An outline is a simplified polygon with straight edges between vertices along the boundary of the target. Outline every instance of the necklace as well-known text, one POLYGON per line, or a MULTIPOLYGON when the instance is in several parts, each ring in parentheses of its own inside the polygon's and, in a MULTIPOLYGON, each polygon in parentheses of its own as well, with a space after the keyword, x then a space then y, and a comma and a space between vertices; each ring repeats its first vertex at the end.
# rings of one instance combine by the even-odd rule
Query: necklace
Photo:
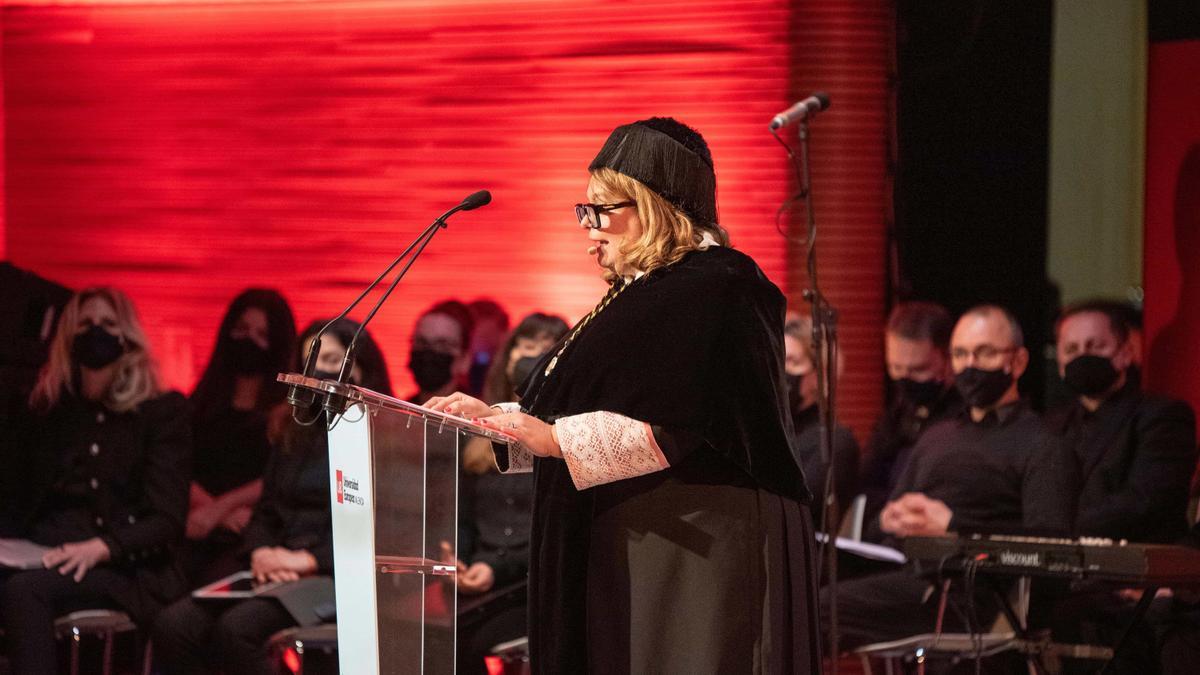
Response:
POLYGON ((558 351, 548 364, 544 372, 544 378, 549 376, 555 368, 560 358, 579 333, 624 290, 630 286, 632 282, 623 280, 613 285, 593 310, 581 320, 569 334, 558 351))

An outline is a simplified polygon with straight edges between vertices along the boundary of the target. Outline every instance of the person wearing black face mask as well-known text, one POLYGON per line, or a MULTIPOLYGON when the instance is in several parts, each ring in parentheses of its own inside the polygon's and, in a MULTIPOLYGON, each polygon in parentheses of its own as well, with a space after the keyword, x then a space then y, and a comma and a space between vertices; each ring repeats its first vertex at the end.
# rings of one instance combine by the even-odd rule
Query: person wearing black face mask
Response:
POLYGON ((18 528, 13 534, 47 548, 31 569, 19 571, 0 566, 0 611, 10 669, 14 674, 58 672, 54 619, 70 610, 116 608, 129 614, 141 628, 147 628, 161 607, 187 589, 172 555, 183 537, 192 438, 188 405, 181 393, 164 391, 132 301, 117 289, 98 287, 83 290, 66 304, 49 351, 50 357, 40 374, 11 459, 19 466, 20 492, 0 495, 18 528))
POLYGON ((1186 513, 1189 485, 1196 459, 1194 415, 1188 404, 1143 394, 1127 375, 1134 361, 1126 325, 1111 308, 1111 303, 1089 302, 1065 308, 1056 324, 1056 349, 1060 375, 1077 400, 1046 413, 1046 425, 1064 441, 1062 461, 1055 463, 1059 475, 1046 476, 1060 490, 1067 489, 1076 493, 1072 528, 1075 535, 1135 540, 1141 542, 1171 542, 1187 531, 1186 513))
MULTIPOLYGON (((458 672, 481 675, 486 672, 484 658, 494 645, 526 635, 526 579, 529 567, 530 522, 533 496, 533 474, 499 474, 490 442, 473 438, 462 451, 463 473, 460 483, 459 526, 459 595, 458 672)), ((521 397, 518 392, 536 366, 569 329, 567 323, 559 317, 537 312, 523 318, 496 350, 484 386, 485 397, 491 401, 516 401, 521 397)))
POLYGON ((187 526, 188 541, 182 559, 190 581, 200 586, 240 569, 237 553, 242 543, 241 533, 261 492, 263 473, 270 448, 267 433, 269 411, 283 400, 286 389, 274 380, 277 372, 286 371, 295 340, 295 324, 289 305, 279 292, 268 289, 249 289, 239 294, 230 304, 218 329, 215 348, 191 397, 195 435, 194 461, 187 526))
MULTIPOLYGON (((785 371, 789 394, 789 405, 792 415, 795 445, 809 489, 816 496, 810 508, 814 522, 819 530, 824 530, 824 499, 829 463, 824 456, 820 443, 820 425, 817 395, 816 357, 811 338, 812 332, 811 321, 806 317, 797 317, 786 322, 784 327, 785 371)), ((859 446, 851 431, 838 423, 833 430, 833 489, 839 509, 832 519, 832 528, 837 529, 842 514, 853 497, 858 478, 859 446)))
MULTIPOLYGON (((1070 535, 1170 544, 1186 534, 1189 488, 1196 461, 1194 413, 1187 404, 1142 393, 1128 374, 1134 361, 1128 327, 1110 302, 1092 301, 1064 308, 1056 324, 1056 350, 1060 375, 1077 399, 1046 414, 1046 425, 1061 441, 1055 454, 1038 462, 1039 491, 1059 493, 1070 506, 1070 535)), ((1055 640, 1112 644, 1129 618, 1133 603, 1110 589, 1072 593, 1059 589, 1053 596, 1050 620, 1055 640)), ((1147 635, 1137 633, 1113 672, 1144 672, 1143 667, 1156 651, 1147 635)))
POLYGON ((906 467, 913 447, 924 432, 935 423, 962 414, 963 402, 953 385, 953 372, 950 364, 949 345, 953 319, 941 305, 927 302, 910 302, 897 305, 889 315, 885 333, 885 359, 892 388, 889 402, 876 424, 867 445, 860 481, 860 489, 867 499, 863 523, 863 539, 880 544, 886 536, 879 526, 879 516, 906 467))
MULTIPOLYGON (((880 528, 894 539, 976 531, 1018 533, 1027 529, 1031 510, 1056 507, 1043 504, 1031 478, 1034 457, 1043 456, 1055 442, 1043 429, 1040 420, 1019 397, 1017 382, 1029 362, 1020 327, 1010 313, 997 306, 985 305, 970 309, 959 319, 951 336, 951 360, 956 387, 968 406, 962 414, 929 427, 915 444, 907 466, 879 517, 880 528)), ((850 580, 840 585, 838 597, 843 643, 847 648, 934 630, 939 600, 929 581, 901 570, 850 580)), ((982 624, 987 626, 998 610, 990 593, 977 592, 973 598, 982 624)), ((968 627, 952 612, 945 613, 945 631, 964 631, 968 627)), ((953 588, 951 597, 958 602, 966 600, 963 589, 953 588)), ((1041 521, 1061 530, 1065 512, 1058 510, 1059 522, 1041 521)))
POLYGON ((467 306, 456 300, 447 300, 438 303, 421 315, 414 328, 408 366, 418 390, 407 399, 421 405, 434 396, 442 396, 452 392, 465 382, 471 366, 471 356, 469 350, 473 333, 473 320, 467 306))
MULTIPOLYGON (((329 456, 324 414, 319 412, 317 423, 306 426, 293 422, 291 407, 284 403, 271 410, 271 452, 263 477, 262 494, 244 531, 244 542, 238 553, 239 570, 249 569, 258 583, 277 582, 283 584, 271 592, 275 597, 213 602, 182 598, 163 610, 156 622, 153 637, 156 658, 162 671, 171 675, 220 672, 232 675, 271 673, 277 669, 267 647, 268 638, 280 630, 314 620, 330 620, 335 610, 333 587, 333 540, 331 518, 329 456), (307 584, 289 583, 306 578, 307 584)), ((369 331, 363 331, 356 346, 357 356, 348 381, 386 395, 392 395, 385 360, 369 331)), ((316 360, 318 378, 336 370, 360 324, 340 318, 325 331, 316 360)), ((301 334, 291 368, 298 370, 317 332, 329 321, 325 319, 312 322, 301 334)))

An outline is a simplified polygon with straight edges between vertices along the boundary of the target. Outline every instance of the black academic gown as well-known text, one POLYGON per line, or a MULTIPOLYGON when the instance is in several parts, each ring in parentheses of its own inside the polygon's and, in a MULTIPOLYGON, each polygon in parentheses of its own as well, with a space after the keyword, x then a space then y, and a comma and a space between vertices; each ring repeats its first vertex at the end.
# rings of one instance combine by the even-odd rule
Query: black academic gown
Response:
POLYGON ((783 371, 784 297, 748 256, 728 248, 713 247, 637 279, 578 333, 548 378, 543 374, 554 348, 536 370, 521 399, 530 413, 544 420, 595 411, 615 412, 650 424, 671 469, 578 491, 562 459, 536 459, 530 574, 530 645, 535 673, 702 672, 816 672, 819 663, 808 492, 793 444, 783 371))

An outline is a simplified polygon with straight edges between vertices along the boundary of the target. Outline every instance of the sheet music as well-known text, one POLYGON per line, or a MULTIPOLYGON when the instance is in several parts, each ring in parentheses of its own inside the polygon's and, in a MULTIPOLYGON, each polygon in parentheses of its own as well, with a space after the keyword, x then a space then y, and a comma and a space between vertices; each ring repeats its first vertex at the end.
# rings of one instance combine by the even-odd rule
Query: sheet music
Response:
MULTIPOLYGON (((836 549, 868 559, 894 563, 902 565, 907 562, 906 556, 901 552, 886 546, 857 541, 841 537, 836 537, 835 542, 836 549)), ((825 533, 818 532, 814 535, 819 543, 824 543, 828 540, 825 533)))
POLYGON ((43 568, 42 556, 51 549, 23 539, 0 539, 0 566, 10 568, 26 570, 43 568))

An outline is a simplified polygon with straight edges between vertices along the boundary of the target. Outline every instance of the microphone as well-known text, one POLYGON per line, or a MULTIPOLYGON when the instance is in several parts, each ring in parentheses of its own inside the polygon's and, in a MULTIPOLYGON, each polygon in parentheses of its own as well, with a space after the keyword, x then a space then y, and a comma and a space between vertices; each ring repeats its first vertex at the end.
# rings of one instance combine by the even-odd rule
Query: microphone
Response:
POLYGON ((812 95, 798 102, 786 110, 776 115, 769 124, 769 129, 773 131, 796 122, 813 116, 817 113, 826 110, 830 105, 830 98, 826 92, 814 92, 812 95))
MULTIPOLYGON (((489 204, 491 200, 491 193, 486 190, 480 190, 463 199, 458 205, 445 212, 431 223, 404 251, 375 283, 381 279, 415 248, 409 259, 361 322, 346 349, 337 381, 342 384, 347 381, 354 364, 354 357, 358 339, 371 321, 439 230, 447 227, 446 218, 460 211, 468 211, 489 204)), ((327 394, 323 406, 324 410, 331 416, 339 415, 346 409, 345 400, 336 400, 333 394, 327 394)))
MULTIPOLYGON (((316 358, 320 351, 321 339, 330 326, 347 315, 394 269, 407 258, 414 248, 420 247, 400 273, 360 327, 349 346, 338 377, 339 383, 347 379, 353 364, 351 354, 356 341, 363 328, 390 294, 437 230, 446 226, 445 219, 456 212, 476 209, 491 202, 491 193, 486 190, 480 190, 463 199, 459 204, 440 216, 415 240, 406 247, 399 255, 355 300, 317 332, 313 339, 300 375, 308 377, 314 369, 316 358)), ((289 387, 286 401, 294 408, 294 415, 315 402, 316 398, 312 391, 302 391, 299 386, 293 385, 289 387)))
POLYGON ((480 190, 464 198, 456 210, 467 211, 475 209, 486 205, 491 202, 492 196, 488 190, 480 190))

